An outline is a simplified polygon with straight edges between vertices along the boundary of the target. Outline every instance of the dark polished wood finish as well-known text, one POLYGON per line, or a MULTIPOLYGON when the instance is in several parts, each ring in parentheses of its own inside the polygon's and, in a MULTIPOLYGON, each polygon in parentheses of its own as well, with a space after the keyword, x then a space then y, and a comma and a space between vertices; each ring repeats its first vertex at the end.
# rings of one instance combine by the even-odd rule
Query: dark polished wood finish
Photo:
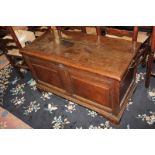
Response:
POLYGON ((21 50, 22 53, 37 83, 37 88, 52 92, 72 101, 91 109, 101 114, 108 119, 114 123, 119 123, 120 120, 129 98, 132 94, 136 85, 135 83, 136 63, 137 54, 140 47, 140 43, 137 43, 135 48, 133 48, 132 41, 123 40, 119 39, 100 36, 98 40, 98 36, 85 34, 86 33, 76 33, 67 31, 61 32, 63 36, 56 36, 54 31, 49 32, 38 38, 30 45, 21 50))

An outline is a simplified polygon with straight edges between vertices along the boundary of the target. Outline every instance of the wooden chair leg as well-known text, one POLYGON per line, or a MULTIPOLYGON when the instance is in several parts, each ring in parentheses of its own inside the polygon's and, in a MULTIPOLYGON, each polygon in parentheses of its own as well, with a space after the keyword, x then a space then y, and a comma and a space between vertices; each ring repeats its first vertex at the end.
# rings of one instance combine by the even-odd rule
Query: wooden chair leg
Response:
POLYGON ((143 68, 144 67, 146 66, 148 51, 149 51, 149 47, 145 47, 143 55, 142 64, 141 62, 143 68))
POLYGON ((17 74, 19 74, 20 78, 22 78, 23 80, 24 76, 20 71, 20 69, 16 67, 11 57, 6 54, 5 55, 6 57, 10 63, 14 68, 17 74))
POLYGON ((146 61, 147 57, 147 56, 149 53, 150 46, 149 48, 150 44, 149 46, 150 38, 150 37, 143 43, 141 48, 144 49, 142 63, 141 63, 143 68, 144 66, 145 68, 147 60, 146 61))
POLYGON ((5 46, 1 41, 0 44, 0 48, 3 52, 3 53, 6 57, 10 63, 14 68, 17 73, 18 73, 21 78, 24 78, 24 76, 20 71, 20 69, 16 67, 13 61, 12 57, 7 54, 8 52, 5 46))
POLYGON ((149 87, 151 76, 153 64, 153 59, 154 55, 152 52, 148 57, 147 65, 146 72, 145 86, 147 89, 149 87))

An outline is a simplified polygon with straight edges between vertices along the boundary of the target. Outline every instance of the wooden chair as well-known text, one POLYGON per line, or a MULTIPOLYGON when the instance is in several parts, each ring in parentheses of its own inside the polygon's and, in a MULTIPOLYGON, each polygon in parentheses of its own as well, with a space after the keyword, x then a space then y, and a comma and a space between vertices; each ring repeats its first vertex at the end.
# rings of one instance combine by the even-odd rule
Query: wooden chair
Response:
MULTIPOLYGON (((7 32, 1 39, 1 48, 4 53, 9 61, 10 61, 11 65, 14 67, 21 77, 23 77, 23 76, 20 71, 21 68, 28 69, 28 68, 20 52, 20 49, 26 46, 26 44, 28 44, 32 42, 38 36, 35 36, 34 32, 36 32, 34 29, 32 32, 32 26, 31 28, 27 27, 26 29, 28 30, 20 30, 20 27, 17 28, 19 29, 15 29, 11 26, 6 26, 8 27, 3 27, 7 32)), ((41 31, 42 33, 48 30, 49 28, 49 27, 46 29, 42 29, 41 31)))
POLYGON ((151 38, 149 49, 148 57, 147 62, 146 76, 145 83, 145 87, 148 88, 150 84, 150 82, 151 76, 155 77, 155 73, 152 72, 153 68, 153 63, 155 59, 155 26, 153 26, 151 38))
POLYGON ((131 27, 121 27, 113 26, 110 26, 106 27, 97 27, 97 34, 103 35, 107 37, 114 38, 124 39, 125 40, 132 41, 132 44, 134 48, 137 42, 141 44, 139 52, 139 56, 140 58, 139 65, 141 62, 144 67, 146 63, 146 57, 148 53, 149 49, 150 33, 150 27, 146 27, 146 30, 145 27, 139 27, 135 26, 131 27), (147 29, 147 33, 146 31, 147 29), (140 32, 142 33, 139 33, 140 32))
POLYGON ((22 56, 19 51, 22 47, 22 46, 18 38, 17 39, 17 35, 14 30, 13 27, 9 26, 7 27, 5 27, 7 31, 7 34, 2 38, 1 39, 1 48, 3 52, 9 61, 10 63, 15 69, 22 78, 23 76, 23 75, 20 71, 21 68, 23 68, 27 69, 27 67, 24 62, 22 58, 22 56))

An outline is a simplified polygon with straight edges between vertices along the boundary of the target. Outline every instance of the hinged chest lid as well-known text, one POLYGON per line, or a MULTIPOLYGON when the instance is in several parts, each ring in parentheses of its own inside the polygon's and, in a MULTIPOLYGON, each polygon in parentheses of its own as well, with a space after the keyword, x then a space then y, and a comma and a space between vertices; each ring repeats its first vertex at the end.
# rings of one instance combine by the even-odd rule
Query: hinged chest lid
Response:
POLYGON ((115 79, 120 81, 127 70, 132 61, 136 54, 140 45, 141 44, 137 44, 136 50, 133 50, 131 41, 120 39, 104 37, 100 37, 93 35, 82 34, 78 35, 74 33, 70 34, 70 31, 65 36, 65 38, 55 37, 53 31, 46 33, 40 37, 36 39, 33 43, 27 46, 21 50, 22 53, 42 59, 55 62, 80 69, 95 73, 111 78, 115 79))

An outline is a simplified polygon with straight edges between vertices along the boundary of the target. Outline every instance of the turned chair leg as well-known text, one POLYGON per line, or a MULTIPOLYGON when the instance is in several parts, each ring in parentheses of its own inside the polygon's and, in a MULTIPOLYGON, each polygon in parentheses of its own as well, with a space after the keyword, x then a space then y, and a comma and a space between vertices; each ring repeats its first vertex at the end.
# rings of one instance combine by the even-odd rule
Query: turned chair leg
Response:
POLYGON ((149 49, 149 47, 146 47, 144 50, 142 62, 141 65, 142 63, 142 67, 145 67, 147 62, 147 57, 149 49))
POLYGON ((2 42, 0 45, 0 49, 2 50, 4 55, 5 55, 7 59, 14 68, 15 70, 20 76, 22 79, 24 77, 20 71, 18 67, 17 69, 12 59, 12 57, 7 54, 8 52, 4 44, 2 42))
POLYGON ((150 84, 151 74, 152 74, 153 62, 154 55, 152 52, 148 57, 147 66, 146 70, 146 74, 145 87, 148 88, 150 84))
POLYGON ((18 75, 19 73, 20 78, 23 79, 24 77, 25 76, 21 73, 20 68, 17 68, 14 63, 11 57, 12 56, 9 56, 5 53, 4 53, 6 57, 12 66, 15 70, 18 75))
POLYGON ((144 67, 146 66, 147 58, 148 53, 149 55, 150 45, 149 44, 151 37, 147 37, 149 38, 143 43, 141 48, 144 49, 142 63, 141 61, 142 67, 144 67))

